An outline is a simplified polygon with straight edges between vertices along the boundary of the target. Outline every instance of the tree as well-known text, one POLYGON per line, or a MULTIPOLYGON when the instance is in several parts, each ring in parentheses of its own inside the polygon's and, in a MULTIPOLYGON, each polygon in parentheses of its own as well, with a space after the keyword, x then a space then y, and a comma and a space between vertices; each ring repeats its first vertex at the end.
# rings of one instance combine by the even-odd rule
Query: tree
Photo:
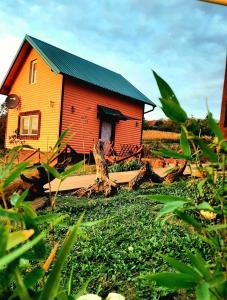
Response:
POLYGON ((143 125, 142 123, 143 130, 149 130, 150 129, 149 124, 149 122, 145 119, 143 119, 143 125))
POLYGON ((3 148, 4 146, 5 135, 6 123, 7 109, 4 102, 0 106, 0 148, 3 148))

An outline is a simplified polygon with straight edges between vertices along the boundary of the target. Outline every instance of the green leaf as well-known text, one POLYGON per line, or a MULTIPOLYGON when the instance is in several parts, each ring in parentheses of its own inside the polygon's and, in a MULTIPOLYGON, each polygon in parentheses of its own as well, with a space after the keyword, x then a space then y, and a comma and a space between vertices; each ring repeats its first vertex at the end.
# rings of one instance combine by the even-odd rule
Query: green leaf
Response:
POLYGON ((58 155, 60 151, 64 148, 71 139, 73 135, 72 133, 70 136, 67 136, 68 132, 69 132, 69 128, 67 128, 61 135, 53 148, 52 153, 48 158, 48 161, 46 162, 50 163, 54 158, 54 157, 58 155))
POLYGON ((169 85, 154 71, 153 70, 153 74, 157 83, 160 93, 162 98, 171 100, 177 104, 179 104, 179 103, 173 91, 169 85))
POLYGON ((218 163, 218 158, 217 154, 212 151, 212 149, 207 146, 201 139, 198 139, 196 140, 201 150, 203 155, 211 161, 211 162, 218 163))
POLYGON ((14 192, 10 198, 10 202, 12 206, 19 207, 20 205, 24 200, 27 197, 29 190, 25 190, 22 194, 17 194, 19 193, 14 192))
POLYGON ((53 148, 53 150, 59 148, 59 147, 62 143, 63 141, 66 137, 69 131, 69 128, 67 128, 67 129, 63 131, 61 135, 58 139, 56 143, 53 148))
POLYGON ((146 198, 149 200, 157 201, 158 202, 162 203, 181 202, 188 203, 192 200, 191 199, 184 197, 179 197, 171 195, 167 195, 153 194, 155 195, 150 195, 146 198))
POLYGON ((79 169, 80 169, 83 163, 83 161, 81 161, 77 163, 71 167, 67 169, 62 173, 61 172, 61 177, 64 179, 72 174, 79 169))
POLYGON ((189 258, 192 264, 205 279, 209 278, 210 274, 208 267, 207 269, 207 264, 205 260, 203 258, 200 253, 196 251, 195 254, 193 254, 188 251, 187 250, 187 255, 189 258))
POLYGON ((65 215, 62 214, 54 220, 52 222, 53 227, 54 226, 60 224, 62 224, 66 217, 67 219, 68 215, 65 214, 65 215))
POLYGON ((43 162, 43 166, 49 171, 47 172, 51 173, 55 178, 60 179, 61 179, 61 174, 53 167, 48 164, 44 163, 43 162))
POLYGON ((172 120, 178 123, 184 124, 187 120, 187 118, 188 118, 186 113, 179 104, 176 103, 170 100, 162 98, 160 98, 160 102, 161 102, 162 106, 161 108, 167 117, 172 120))
POLYGON ((18 164, 14 170, 10 172, 10 174, 3 182, 3 187, 4 189, 12 182, 22 173, 20 172, 23 172, 28 165, 28 164, 27 160, 26 162, 21 162, 23 163, 18 164))
POLYGON ((22 278, 20 274, 18 269, 16 269, 15 272, 15 279, 17 292, 20 298, 20 299, 27 300, 32 300, 32 299, 29 295, 28 291, 25 286, 22 278))
POLYGON ((180 142, 181 148, 183 152, 183 154, 187 156, 188 158, 191 154, 191 151, 189 143, 187 139, 187 137, 184 129, 182 127, 181 129, 180 142))
POLYGON ((32 287, 43 277, 45 273, 44 269, 40 268, 41 267, 37 267, 35 268, 29 273, 24 277, 24 283, 27 289, 32 287))
POLYGON ((71 295, 72 291, 73 276, 73 265, 70 272, 70 275, 67 283, 68 295, 69 297, 71 295))
POLYGON ((209 290, 209 286, 207 282, 203 282, 205 283, 202 283, 198 285, 197 284, 196 291, 196 300, 209 300, 211 299, 209 290))
POLYGON ((206 182, 207 182, 207 178, 204 179, 199 181, 197 185, 198 190, 201 197, 203 197, 204 196, 203 187, 206 182))
POLYGON ((164 273, 159 273, 155 274, 142 276, 142 278, 149 281, 149 282, 154 281, 155 281, 157 285, 165 287, 176 290, 178 289, 185 288, 192 288, 196 286, 197 282, 197 278, 191 275, 181 273, 177 273, 163 272, 164 273))
POLYGON ((213 207, 207 202, 205 201, 195 207, 195 209, 202 210, 214 211, 213 207))
POLYGON ((27 242, 23 245, 6 255, 1 258, 0 259, 0 269, 3 268, 13 261, 17 258, 19 257, 29 250, 41 240, 45 236, 44 233, 42 233, 30 241, 27 242))
MULTIPOLYGON (((49 213, 47 214, 38 216, 33 219, 34 223, 37 225, 45 223, 50 223, 54 221, 59 217, 62 216, 60 213, 49 213)), ((66 217, 66 215, 63 216, 66 217)))
POLYGON ((8 231, 6 227, 7 226, 0 226, 0 258, 4 256, 6 252, 7 243, 8 237, 8 231))
POLYGON ((87 289, 90 282, 92 278, 88 278, 83 284, 80 288, 76 295, 75 294, 74 299, 76 300, 81 296, 86 294, 87 293, 87 289))
POLYGON ((193 217, 184 212, 177 210, 176 209, 175 214, 180 218, 186 223, 191 225, 195 228, 200 231, 202 228, 202 226, 200 222, 199 222, 193 217))
POLYGON ((22 215, 17 213, 13 211, 6 210, 4 209, 0 206, 0 217, 7 218, 10 220, 14 221, 21 222, 23 218, 22 215))
POLYGON ((197 277, 198 280, 202 278, 201 277, 196 270, 195 271, 192 267, 185 264, 169 256, 161 255, 165 261, 169 263, 175 270, 180 272, 186 274, 197 277))
POLYGON ((218 224, 214 225, 210 225, 206 227, 206 229, 208 232, 213 231, 217 231, 222 230, 227 228, 227 224, 218 224))
POLYGON ((70 295, 69 297, 64 289, 60 289, 57 295, 56 296, 55 300, 74 300, 70 295))
POLYGON ((214 134, 218 139, 219 143, 220 142, 224 140, 224 136, 221 130, 216 121, 215 121, 211 112, 208 112, 208 123, 210 128, 214 134))
POLYGON ((213 273, 212 277, 207 280, 208 283, 211 288, 217 287, 224 283, 225 281, 225 273, 223 272, 218 272, 214 274, 213 273))
POLYGON ((15 192, 11 195, 10 200, 10 202, 12 206, 16 206, 15 205, 19 199, 20 195, 15 192))
POLYGON ((43 289, 40 296, 39 300, 51 300, 55 298, 58 292, 58 291, 60 280, 61 271, 67 258, 70 251, 76 240, 78 236, 77 232, 80 225, 82 221, 83 215, 82 213, 82 215, 79 219, 76 224, 73 228, 69 235, 65 240, 59 253, 51 272, 43 289))
POLYGON ((7 250, 9 250, 14 247, 15 247, 20 244, 26 241, 34 234, 34 230, 32 229, 28 229, 30 230, 25 230, 17 231, 10 233, 9 236, 7 244, 7 250))
POLYGON ((177 209, 182 208, 185 204, 187 202, 183 201, 174 201, 176 202, 171 202, 167 204, 159 211, 158 216, 159 217, 160 217, 168 213, 173 212, 177 209))
POLYGON ((164 157, 180 159, 190 160, 190 157, 189 157, 184 154, 179 153, 171 150, 165 149, 161 149, 158 151, 151 151, 155 154, 159 156, 164 157))

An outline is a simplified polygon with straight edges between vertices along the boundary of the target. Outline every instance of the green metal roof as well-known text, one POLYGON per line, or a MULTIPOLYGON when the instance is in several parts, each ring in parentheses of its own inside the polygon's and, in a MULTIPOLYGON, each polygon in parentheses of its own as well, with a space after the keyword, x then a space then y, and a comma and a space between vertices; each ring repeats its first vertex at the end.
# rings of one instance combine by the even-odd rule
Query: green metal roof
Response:
POLYGON ((126 96, 150 105, 157 106, 143 94, 121 75, 77 56, 30 36, 26 35, 25 38, 31 45, 41 56, 52 69, 55 73, 62 73, 100 87, 113 92, 126 96))

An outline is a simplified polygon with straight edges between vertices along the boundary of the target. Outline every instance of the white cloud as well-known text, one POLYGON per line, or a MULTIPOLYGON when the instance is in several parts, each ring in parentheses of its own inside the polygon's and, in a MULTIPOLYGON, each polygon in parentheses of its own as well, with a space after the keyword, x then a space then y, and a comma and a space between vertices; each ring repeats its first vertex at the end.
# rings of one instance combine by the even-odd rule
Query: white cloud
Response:
MULTIPOLYGON (((63 1, 55 0, 46 1, 38 0, 33 3, 27 0, 1 0, 0 5, 0 80, 2 80, 25 34, 30 34, 122 74, 138 88, 158 104, 159 93, 150 69, 155 69, 160 75, 170 83, 189 114, 196 116, 202 116, 206 113, 205 98, 207 97, 216 118, 219 118, 225 60, 227 35, 227 9, 217 6, 207 5, 198 1, 173 0, 169 1, 151 0, 123 0, 98 1, 80 0, 76 1, 70 0, 63 1)), ((160 109, 148 116, 154 118, 162 116, 160 109)))

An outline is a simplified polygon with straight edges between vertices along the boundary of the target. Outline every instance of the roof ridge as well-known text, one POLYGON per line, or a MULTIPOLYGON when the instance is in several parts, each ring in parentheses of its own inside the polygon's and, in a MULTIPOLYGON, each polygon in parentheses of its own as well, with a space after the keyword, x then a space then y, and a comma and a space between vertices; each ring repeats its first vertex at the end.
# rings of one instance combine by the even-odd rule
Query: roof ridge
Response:
POLYGON ((76 57, 86 62, 90 63, 106 70, 110 72, 114 73, 123 77, 120 73, 117 72, 100 65, 96 63, 81 57, 68 51, 56 46, 39 39, 30 35, 26 34, 26 37, 28 37, 32 39, 38 40, 40 42, 47 44, 47 45, 64 52, 68 54, 76 57))

